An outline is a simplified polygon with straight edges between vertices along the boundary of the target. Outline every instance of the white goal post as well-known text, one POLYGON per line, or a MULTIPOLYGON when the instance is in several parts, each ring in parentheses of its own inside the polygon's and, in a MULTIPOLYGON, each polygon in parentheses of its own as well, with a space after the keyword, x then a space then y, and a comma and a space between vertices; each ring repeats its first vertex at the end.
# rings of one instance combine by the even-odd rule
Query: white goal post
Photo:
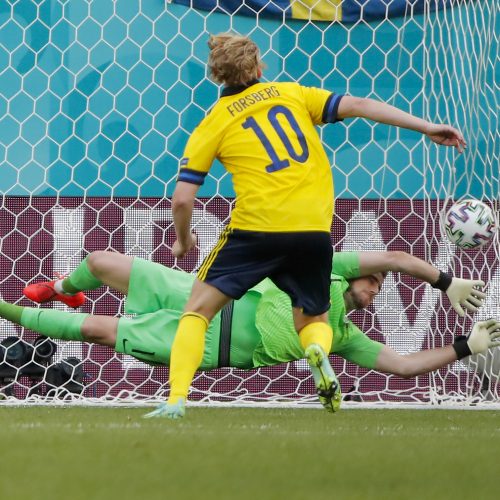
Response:
MULTIPOLYGON (((440 216, 453 199, 472 197, 485 201, 498 213, 500 200, 499 47, 499 0, 396 0, 386 3, 354 0, 292 2, 295 10, 275 10, 285 2, 252 1, 232 10, 229 2, 206 1, 122 0, 30 0, 2 3, 0 13, 0 299, 27 306, 21 290, 31 281, 53 279, 55 273, 69 273, 90 251, 109 249, 175 266, 170 250, 173 234, 170 203, 180 158, 188 135, 218 97, 219 88, 206 77, 207 34, 230 30, 253 37, 262 50, 268 80, 289 80, 389 102, 430 120, 452 123, 463 131, 469 146, 462 156, 429 143, 418 135, 357 119, 321 129, 322 138, 332 162, 336 193, 336 215, 332 240, 336 250, 405 250, 459 276, 480 278, 488 282, 486 305, 473 317, 459 319, 441 293, 415 280, 390 273, 372 309, 351 316, 366 334, 403 353, 450 344, 454 335, 467 333, 473 321, 500 316, 500 275, 498 235, 494 244, 477 251, 461 251, 445 239, 440 230, 440 216)), ((150 403, 168 395, 168 367, 153 367, 95 344, 56 341, 56 351, 33 371, 33 334, 0 319, 0 391, 7 402, 49 402, 57 399, 85 404, 150 403), (16 347, 27 352, 23 362, 7 360, 7 346, 16 346, 15 336, 24 339, 16 347)), ((403 404, 428 406, 442 404, 490 406, 500 401, 500 349, 409 380, 358 368, 333 355, 331 359, 351 406, 403 404)), ((222 368, 196 375, 190 399, 202 403, 315 405, 314 386, 305 362, 298 362, 250 371, 222 368)), ((186 272, 195 270, 216 240, 229 215, 233 198, 230 177, 216 164, 202 186, 194 217, 200 248, 181 265, 186 272)), ((85 312, 113 315, 123 312, 123 296, 105 288, 90 293, 85 312)))

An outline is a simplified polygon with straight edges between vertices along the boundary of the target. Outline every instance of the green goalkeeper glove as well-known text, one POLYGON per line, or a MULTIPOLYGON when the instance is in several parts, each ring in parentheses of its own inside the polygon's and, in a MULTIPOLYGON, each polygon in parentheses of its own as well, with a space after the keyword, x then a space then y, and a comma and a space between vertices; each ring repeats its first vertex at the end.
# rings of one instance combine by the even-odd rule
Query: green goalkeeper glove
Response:
POLYGON ((461 359, 472 354, 482 353, 493 347, 500 347, 500 322, 494 319, 490 319, 485 321, 481 321, 475 324, 471 332, 467 337, 463 336, 459 337, 454 343, 453 346, 457 354, 457 359, 461 359))
POLYGON ((477 287, 484 287, 485 283, 480 280, 470 280, 453 277, 448 287, 445 291, 449 299, 451 304, 457 313, 462 317, 465 315, 463 307, 464 307, 471 312, 476 312, 482 304, 482 302, 486 296, 485 293, 478 289, 477 287))

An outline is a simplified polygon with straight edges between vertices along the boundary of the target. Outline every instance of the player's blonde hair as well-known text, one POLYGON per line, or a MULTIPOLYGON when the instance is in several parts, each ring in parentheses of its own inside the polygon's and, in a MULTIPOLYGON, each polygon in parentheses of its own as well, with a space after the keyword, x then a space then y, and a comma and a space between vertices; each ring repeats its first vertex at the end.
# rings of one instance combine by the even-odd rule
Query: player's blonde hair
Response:
POLYGON ((230 86, 244 85, 260 77, 262 70, 264 66, 260 58, 259 50, 257 46, 250 38, 229 33, 218 33, 220 34, 210 36, 208 43, 210 50, 208 65, 211 77, 215 82, 230 86))

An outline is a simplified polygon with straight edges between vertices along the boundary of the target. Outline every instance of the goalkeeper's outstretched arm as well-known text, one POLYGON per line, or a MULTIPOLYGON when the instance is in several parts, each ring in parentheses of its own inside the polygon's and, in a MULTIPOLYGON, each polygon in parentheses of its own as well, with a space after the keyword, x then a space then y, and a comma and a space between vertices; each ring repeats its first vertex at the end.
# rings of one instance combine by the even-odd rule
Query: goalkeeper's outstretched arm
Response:
POLYGON ((392 252, 359 252, 359 268, 361 277, 381 272, 400 272, 427 282, 436 288, 446 293, 455 311, 461 316, 465 315, 464 308, 474 313, 482 304, 486 294, 481 290, 486 284, 481 280, 471 280, 454 277, 439 270, 430 264, 416 257, 401 251, 392 252))
POLYGON ((453 344, 440 348, 425 350, 407 355, 401 355, 387 346, 383 347, 377 359, 375 369, 379 371, 394 374, 405 378, 409 378, 433 371, 472 354, 482 353, 493 347, 500 347, 500 321, 491 319, 484 321, 477 322, 468 336, 459 336, 453 344))

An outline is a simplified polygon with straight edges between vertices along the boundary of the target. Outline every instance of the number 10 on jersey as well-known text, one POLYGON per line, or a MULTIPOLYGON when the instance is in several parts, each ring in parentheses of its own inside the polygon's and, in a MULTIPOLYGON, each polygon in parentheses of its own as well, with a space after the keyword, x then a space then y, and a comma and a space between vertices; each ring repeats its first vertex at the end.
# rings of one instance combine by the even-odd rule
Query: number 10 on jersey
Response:
MULTIPOLYGON (((309 156, 309 152, 306 138, 293 114, 288 108, 280 105, 271 108, 267 115, 269 122, 284 146, 290 158, 300 163, 306 162, 309 156), (297 140, 300 147, 299 153, 295 150, 290 139, 278 119, 280 116, 284 117, 288 122, 297 140)), ((253 116, 249 116, 242 124, 243 129, 251 129, 256 135, 262 144, 271 161, 266 167, 266 171, 270 173, 286 168, 290 166, 290 162, 288 158, 279 158, 278 154, 271 141, 266 135, 253 116)))

